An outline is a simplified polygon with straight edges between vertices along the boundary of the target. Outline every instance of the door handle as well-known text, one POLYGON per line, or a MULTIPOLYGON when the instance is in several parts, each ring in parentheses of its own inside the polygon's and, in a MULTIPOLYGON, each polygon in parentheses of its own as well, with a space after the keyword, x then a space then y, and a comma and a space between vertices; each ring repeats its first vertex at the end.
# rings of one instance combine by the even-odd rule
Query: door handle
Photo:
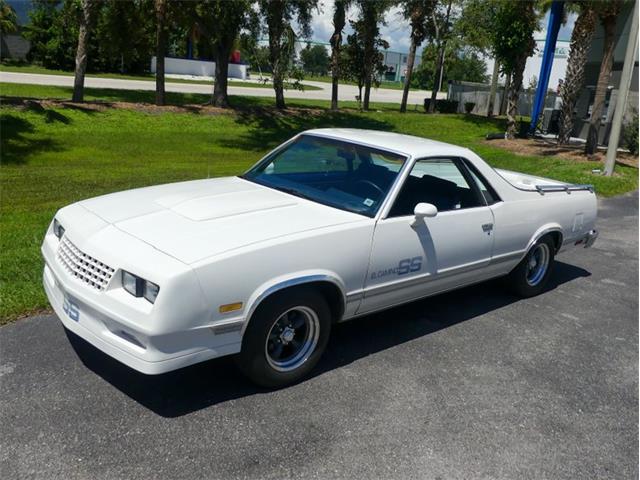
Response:
POLYGON ((484 232, 489 233, 493 230, 493 224, 491 223, 487 223, 482 225, 482 229, 484 232))

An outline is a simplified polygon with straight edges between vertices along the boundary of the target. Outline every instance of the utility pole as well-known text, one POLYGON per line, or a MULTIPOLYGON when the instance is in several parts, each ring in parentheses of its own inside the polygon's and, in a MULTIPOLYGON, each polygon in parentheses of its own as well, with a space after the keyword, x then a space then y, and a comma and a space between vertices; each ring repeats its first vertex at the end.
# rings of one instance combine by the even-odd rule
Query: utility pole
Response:
POLYGON ((634 9, 632 19, 626 50, 623 68, 620 81, 620 86, 618 92, 608 145, 604 171, 604 175, 611 176, 614 169, 617 150, 619 143, 622 127, 622 123, 625 111, 632 78, 632 74, 638 45, 638 0, 634 0, 634 9))

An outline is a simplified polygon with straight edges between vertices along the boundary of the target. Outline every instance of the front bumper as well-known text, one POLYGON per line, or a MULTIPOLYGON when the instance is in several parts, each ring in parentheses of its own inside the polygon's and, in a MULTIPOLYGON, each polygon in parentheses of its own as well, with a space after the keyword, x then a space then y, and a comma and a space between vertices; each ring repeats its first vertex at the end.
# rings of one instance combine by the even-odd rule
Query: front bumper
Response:
MULTIPOLYGON (((64 281, 53 272, 52 268, 45 264, 43 279, 44 288, 50 303, 65 328, 71 331, 108 355, 135 370, 145 374, 161 374, 216 357, 236 353, 239 348, 234 344, 221 345, 215 348, 189 349, 184 352, 162 352, 155 346, 152 338, 134 330, 120 322, 106 312, 82 299, 73 288, 65 288, 64 281)), ((199 333, 212 335, 211 331, 199 333)), ((175 337, 180 337, 182 332, 177 332, 175 337)))
POLYGON ((49 228, 42 245, 42 253, 45 263, 43 275, 44 289, 51 305, 65 327, 105 353, 135 370, 147 374, 160 374, 209 359, 238 352, 241 344, 240 328, 231 331, 218 329, 219 322, 213 319, 203 297, 199 282, 191 269, 142 242, 103 222, 79 208, 74 208, 73 218, 62 218, 63 224, 69 227, 65 235, 81 253, 110 266, 114 273, 104 286, 97 288, 74 276, 59 256, 62 243, 49 228), (155 305, 126 293, 120 283, 120 273, 122 269, 135 272, 163 286, 155 305))

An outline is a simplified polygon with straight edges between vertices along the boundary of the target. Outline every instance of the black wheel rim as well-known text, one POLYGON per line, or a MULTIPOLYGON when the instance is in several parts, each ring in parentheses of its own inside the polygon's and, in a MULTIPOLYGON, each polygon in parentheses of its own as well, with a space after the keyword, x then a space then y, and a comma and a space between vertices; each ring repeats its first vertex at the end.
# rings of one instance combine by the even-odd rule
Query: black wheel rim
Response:
POLYGON ((265 354, 270 367, 283 372, 295 370, 306 362, 317 346, 320 329, 319 319, 315 311, 305 306, 297 306, 287 310, 276 319, 269 332, 265 344, 265 354))

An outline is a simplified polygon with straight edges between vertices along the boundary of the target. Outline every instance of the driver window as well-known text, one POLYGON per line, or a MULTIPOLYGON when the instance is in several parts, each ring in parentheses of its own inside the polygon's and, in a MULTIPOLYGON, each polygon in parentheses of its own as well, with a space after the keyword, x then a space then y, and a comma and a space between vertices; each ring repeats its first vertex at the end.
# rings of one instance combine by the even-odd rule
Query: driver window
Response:
POLYGON ((406 179, 400 192, 390 212, 389 217, 407 216, 412 215, 416 204, 424 202, 433 204, 441 212, 484 206, 484 202, 479 198, 476 188, 472 188, 456 160, 448 158, 431 158, 417 161, 406 179))

